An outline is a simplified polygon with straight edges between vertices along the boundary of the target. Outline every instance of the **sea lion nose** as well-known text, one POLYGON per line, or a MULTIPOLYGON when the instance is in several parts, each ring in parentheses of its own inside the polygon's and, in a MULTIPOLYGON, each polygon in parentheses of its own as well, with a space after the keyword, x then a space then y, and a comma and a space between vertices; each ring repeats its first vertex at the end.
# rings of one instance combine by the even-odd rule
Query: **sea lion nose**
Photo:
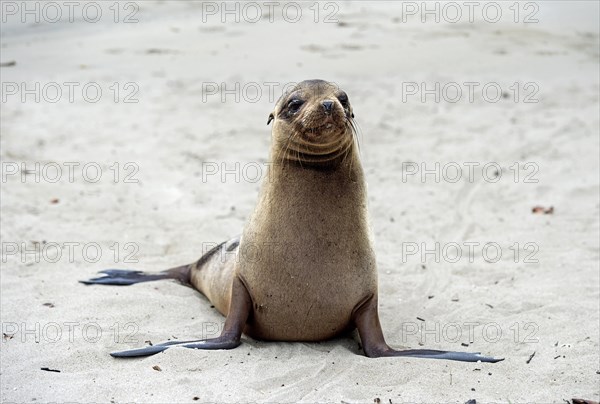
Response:
POLYGON ((327 101, 323 101, 322 104, 326 113, 331 113, 332 108, 333 104, 333 101, 329 100, 325 100, 327 101))

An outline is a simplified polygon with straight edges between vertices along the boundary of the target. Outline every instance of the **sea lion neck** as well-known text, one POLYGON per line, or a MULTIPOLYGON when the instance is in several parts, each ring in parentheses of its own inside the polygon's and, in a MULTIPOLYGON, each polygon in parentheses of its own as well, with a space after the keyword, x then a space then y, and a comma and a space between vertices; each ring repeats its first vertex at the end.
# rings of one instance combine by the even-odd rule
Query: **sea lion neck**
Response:
POLYGON ((278 194, 283 193, 298 194, 298 198, 309 200, 321 199, 338 198, 356 198, 362 205, 362 200, 365 199, 364 176, 358 153, 354 149, 355 145, 350 152, 344 155, 337 157, 335 163, 331 161, 321 164, 314 162, 308 165, 299 161, 286 160, 282 161, 273 160, 269 166, 262 187, 262 194, 278 194))

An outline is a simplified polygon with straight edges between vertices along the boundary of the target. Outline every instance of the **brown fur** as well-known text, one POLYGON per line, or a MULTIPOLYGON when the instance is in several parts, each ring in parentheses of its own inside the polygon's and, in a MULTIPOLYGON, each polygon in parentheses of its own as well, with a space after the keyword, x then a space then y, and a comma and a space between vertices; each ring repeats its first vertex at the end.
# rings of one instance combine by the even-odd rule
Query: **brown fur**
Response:
POLYGON ((272 164, 263 183, 258 203, 245 228, 241 239, 233 239, 214 248, 193 264, 175 268, 156 274, 125 270, 107 270, 102 272, 105 276, 82 282, 88 284, 124 285, 170 278, 192 285, 204 294, 226 318, 221 335, 216 338, 187 341, 170 341, 142 348, 110 353, 115 357, 130 357, 152 355, 174 346, 198 349, 233 349, 240 344, 242 331, 254 338, 284 341, 316 341, 330 338, 357 327, 366 356, 372 357, 414 357, 475 362, 497 362, 503 360, 474 353, 422 349, 395 350, 386 344, 378 315, 377 271, 367 223, 366 189, 354 135, 353 114, 346 95, 332 84, 319 80, 303 81, 281 98, 267 122, 274 121, 271 155, 272 164))
POLYGON ((331 338, 355 327, 351 317, 359 305, 377 294, 376 264, 368 229, 366 188, 353 131, 351 107, 338 87, 323 81, 303 81, 279 100, 271 116, 275 120, 272 132, 271 164, 264 180, 257 205, 246 226, 236 255, 213 254, 202 266, 191 270, 191 284, 199 290, 224 314, 228 314, 232 280, 239 277, 250 295, 254 306, 244 332, 250 336, 262 339, 288 341, 315 341, 331 338), (290 101, 298 97, 305 102, 296 110, 288 108, 290 101), (323 101, 333 101, 331 113, 325 114, 323 101))

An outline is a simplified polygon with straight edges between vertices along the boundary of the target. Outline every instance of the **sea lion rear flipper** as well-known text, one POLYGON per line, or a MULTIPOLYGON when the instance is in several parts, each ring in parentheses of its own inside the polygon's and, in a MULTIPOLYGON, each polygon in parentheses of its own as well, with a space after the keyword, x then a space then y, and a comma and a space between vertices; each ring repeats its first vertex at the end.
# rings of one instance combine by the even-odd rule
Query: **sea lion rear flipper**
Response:
POLYGON ((89 285, 93 284, 112 285, 122 286, 151 281, 165 279, 176 279, 185 284, 189 284, 189 265, 179 266, 159 273, 147 273, 137 270, 131 270, 109 269, 98 272, 105 275, 104 276, 78 282, 89 285))
POLYGON ((122 285, 127 285, 154 280, 157 278, 138 270, 124 270, 111 269, 98 272, 105 275, 87 280, 79 281, 80 283, 87 284, 122 285))
POLYGON ((222 333, 219 337, 205 340, 175 341, 170 341, 142 348, 110 353, 114 357, 136 357, 153 355, 174 346, 181 346, 187 348, 211 350, 220 349, 232 349, 240 345, 241 336, 252 307, 252 303, 251 298, 244 284, 239 278, 235 277, 233 281, 231 296, 231 304, 222 333))
POLYGON ((413 357, 435 359, 442 359, 467 362, 484 362, 495 363, 505 359, 482 356, 478 353, 444 351, 423 349, 398 351, 389 347, 385 341, 378 316, 376 296, 371 296, 358 306, 353 313, 353 319, 358 330, 365 354, 369 357, 413 357))

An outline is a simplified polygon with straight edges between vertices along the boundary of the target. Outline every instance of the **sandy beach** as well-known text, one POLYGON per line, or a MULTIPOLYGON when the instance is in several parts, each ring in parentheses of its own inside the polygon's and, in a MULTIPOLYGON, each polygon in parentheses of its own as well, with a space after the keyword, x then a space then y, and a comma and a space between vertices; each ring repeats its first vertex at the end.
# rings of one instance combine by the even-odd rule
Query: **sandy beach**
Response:
POLYGON ((3 1, 2 6, 0 151, 2 165, 0 307, 1 323, 0 402, 203 403, 216 402, 395 403, 565 403, 577 398, 600 402, 600 230, 599 3, 591 1, 459 3, 421 2, 222 3, 204 2, 28 2, 3 1), (314 77, 335 82, 349 94, 359 128, 361 158, 368 186, 368 205, 378 264, 380 318, 388 343, 396 348, 425 348, 475 352, 506 359, 498 363, 467 363, 438 360, 364 357, 357 335, 319 343, 263 342, 243 336, 241 346, 224 352, 174 348, 148 358, 117 360, 108 353, 172 339, 215 337, 225 320, 200 293, 170 280, 129 286, 88 286, 78 283, 109 267, 153 271, 193 262, 214 245, 240 233, 254 206, 268 162, 271 128, 265 125, 275 102, 289 84, 314 77))

